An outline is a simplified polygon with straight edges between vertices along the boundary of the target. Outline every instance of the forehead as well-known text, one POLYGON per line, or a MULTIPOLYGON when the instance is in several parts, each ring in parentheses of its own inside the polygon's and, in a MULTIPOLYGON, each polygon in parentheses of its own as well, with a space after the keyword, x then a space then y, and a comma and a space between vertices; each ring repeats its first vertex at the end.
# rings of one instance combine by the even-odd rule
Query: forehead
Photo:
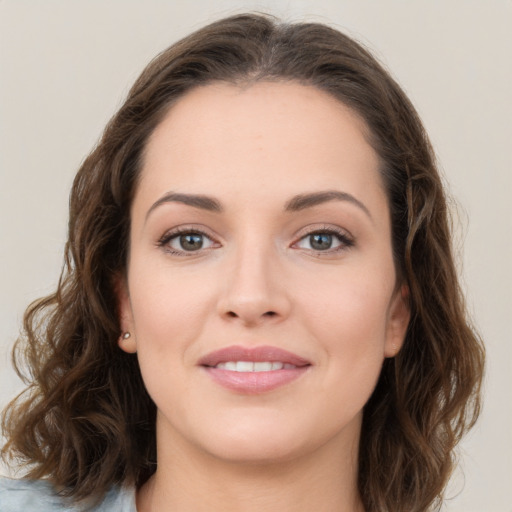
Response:
POLYGON ((146 147, 141 178, 141 188, 156 194, 171 190, 210 193, 247 190, 253 195, 267 196, 280 190, 285 194, 303 193, 305 189, 341 188, 356 195, 364 192, 370 184, 382 191, 378 156, 368 143, 366 125, 356 113, 332 96, 314 87, 291 82, 260 82, 246 87, 217 83, 193 89, 176 103, 150 137, 146 147))

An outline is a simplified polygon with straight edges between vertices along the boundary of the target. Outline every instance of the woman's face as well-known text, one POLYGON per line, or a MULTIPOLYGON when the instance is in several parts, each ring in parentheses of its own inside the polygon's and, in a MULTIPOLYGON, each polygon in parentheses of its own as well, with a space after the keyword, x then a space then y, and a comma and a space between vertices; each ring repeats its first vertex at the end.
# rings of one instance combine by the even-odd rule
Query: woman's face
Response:
POLYGON ((132 337, 119 343, 127 351, 137 351, 144 382, 157 407, 158 442, 232 461, 273 461, 313 454, 328 446, 332 453, 357 447, 363 406, 373 392, 384 358, 393 356, 401 346, 409 317, 402 290, 397 290, 391 243, 390 217, 385 191, 378 171, 379 159, 365 138, 363 122, 343 104, 315 88, 291 83, 260 83, 244 88, 217 83, 193 90, 174 105, 148 142, 139 183, 131 210, 130 252, 127 277, 120 293, 121 325, 132 337))

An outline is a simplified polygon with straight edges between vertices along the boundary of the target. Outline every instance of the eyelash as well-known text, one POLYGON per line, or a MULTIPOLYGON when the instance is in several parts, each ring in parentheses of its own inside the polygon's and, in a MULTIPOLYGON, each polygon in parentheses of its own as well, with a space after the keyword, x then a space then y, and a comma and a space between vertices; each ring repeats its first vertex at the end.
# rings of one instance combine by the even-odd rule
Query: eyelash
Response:
MULTIPOLYGON (((312 229, 301 235, 299 239, 290 246, 293 247, 302 241, 316 234, 323 234, 333 236, 340 242, 340 246, 323 250, 305 249, 306 251, 310 251, 316 256, 327 256, 349 249, 355 245, 354 239, 343 230, 329 226, 312 229)), ((206 250, 210 250, 211 247, 205 248, 201 248, 196 251, 178 250, 173 249, 169 244, 172 240, 182 235, 198 235, 204 237, 209 240, 214 244, 218 244, 213 237, 212 237, 203 230, 189 227, 180 227, 164 234, 157 242, 157 246, 164 249, 168 253, 174 255, 188 257, 193 256, 206 250)))
POLYGON ((342 229, 330 226, 320 226, 310 230, 300 236, 298 240, 292 244, 292 247, 311 236, 317 234, 329 235, 335 237, 340 243, 340 245, 336 247, 324 250, 304 249, 312 252, 315 256, 320 257, 332 255, 346 250, 354 246, 355 242, 352 236, 342 229))
POLYGON ((157 242, 157 246, 164 249, 168 253, 173 255, 189 257, 209 249, 211 248, 200 249, 196 251, 176 250, 169 245, 172 240, 183 235, 198 235, 206 238, 213 242, 213 244, 219 244, 213 238, 204 231, 200 229, 188 227, 181 227, 165 233, 157 242))

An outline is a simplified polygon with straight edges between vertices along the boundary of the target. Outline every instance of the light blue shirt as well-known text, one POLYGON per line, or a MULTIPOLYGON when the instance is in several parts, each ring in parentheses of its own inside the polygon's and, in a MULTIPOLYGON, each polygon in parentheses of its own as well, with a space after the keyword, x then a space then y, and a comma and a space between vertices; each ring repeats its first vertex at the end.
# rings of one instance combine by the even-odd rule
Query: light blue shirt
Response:
POLYGON ((0 477, 0 512, 7 512, 130 512, 136 512, 135 493, 135 488, 114 487, 105 496, 101 503, 91 508, 86 508, 70 504, 57 494, 49 483, 45 481, 23 480, 18 480, 0 477))

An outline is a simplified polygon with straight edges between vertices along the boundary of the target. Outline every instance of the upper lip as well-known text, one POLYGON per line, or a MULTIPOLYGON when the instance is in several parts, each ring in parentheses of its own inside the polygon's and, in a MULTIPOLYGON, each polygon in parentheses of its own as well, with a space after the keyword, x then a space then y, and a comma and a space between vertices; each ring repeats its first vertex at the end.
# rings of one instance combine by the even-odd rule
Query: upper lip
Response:
POLYGON ((283 349, 277 347, 269 346, 243 347, 245 346, 230 346, 212 352, 207 354, 200 359, 198 365, 213 367, 220 363, 234 361, 271 362, 279 362, 291 364, 298 367, 312 364, 305 359, 295 354, 283 349))

